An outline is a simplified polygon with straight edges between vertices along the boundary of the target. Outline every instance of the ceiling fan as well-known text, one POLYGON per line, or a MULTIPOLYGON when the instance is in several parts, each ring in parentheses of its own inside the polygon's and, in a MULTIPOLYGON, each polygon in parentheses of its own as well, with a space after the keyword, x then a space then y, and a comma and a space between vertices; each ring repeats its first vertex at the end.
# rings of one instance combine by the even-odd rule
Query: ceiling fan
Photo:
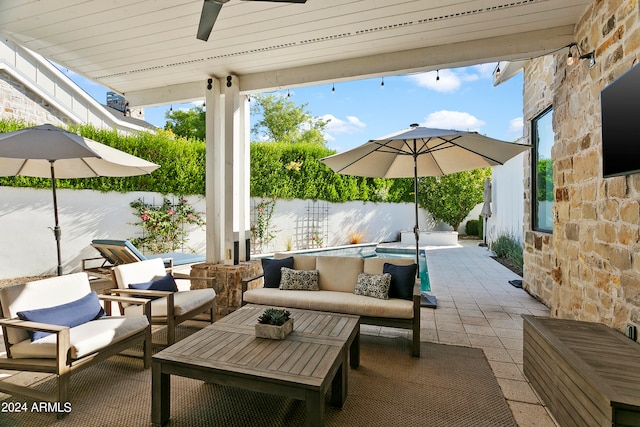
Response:
MULTIPOLYGON (((223 5, 230 0, 204 0, 201 16, 197 33, 197 38, 204 41, 207 41, 209 37, 218 15, 223 5)), ((268 1, 273 2, 296 3, 304 4, 308 0, 244 0, 247 1, 268 1)))

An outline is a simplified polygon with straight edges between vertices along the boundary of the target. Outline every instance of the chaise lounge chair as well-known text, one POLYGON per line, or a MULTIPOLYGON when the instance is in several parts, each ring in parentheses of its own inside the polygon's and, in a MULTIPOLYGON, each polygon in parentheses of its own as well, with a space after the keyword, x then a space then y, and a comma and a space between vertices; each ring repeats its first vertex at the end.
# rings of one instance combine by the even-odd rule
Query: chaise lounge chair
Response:
POLYGON ((166 268, 171 272, 174 267, 204 262, 206 257, 201 255, 177 252, 172 252, 163 254, 143 255, 129 240, 93 240, 91 244, 101 255, 101 257, 85 259, 82 260, 82 270, 100 277, 109 278, 111 274, 111 270, 114 266, 158 258, 162 259, 166 268), (91 263, 95 264, 95 260, 101 260, 102 264, 98 266, 90 266, 91 263))

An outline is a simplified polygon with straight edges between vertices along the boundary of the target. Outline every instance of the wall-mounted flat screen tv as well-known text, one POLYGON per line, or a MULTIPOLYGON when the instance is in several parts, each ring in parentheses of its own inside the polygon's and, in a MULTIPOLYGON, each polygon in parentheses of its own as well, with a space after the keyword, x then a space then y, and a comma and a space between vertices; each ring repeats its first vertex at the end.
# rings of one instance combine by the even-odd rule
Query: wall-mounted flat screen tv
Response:
POLYGON ((610 177, 640 172, 640 66, 636 65, 604 88, 601 93, 602 145, 603 177, 610 177))

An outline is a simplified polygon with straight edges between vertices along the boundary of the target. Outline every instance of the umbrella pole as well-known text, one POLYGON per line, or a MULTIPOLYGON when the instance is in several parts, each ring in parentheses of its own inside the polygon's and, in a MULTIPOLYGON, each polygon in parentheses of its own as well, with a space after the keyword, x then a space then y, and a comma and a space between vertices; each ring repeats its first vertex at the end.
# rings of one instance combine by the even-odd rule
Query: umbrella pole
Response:
MULTIPOLYGON (((417 278, 420 278, 419 248, 419 240, 420 236, 418 208, 418 183, 417 160, 417 142, 414 138, 414 148, 413 152, 414 166, 414 198, 415 220, 414 232, 416 244, 416 252, 417 278)), ((421 292, 421 307, 436 308, 437 304, 436 297, 425 292, 421 292)), ((425 257, 425 263, 426 261, 426 255, 425 257)))
POLYGON ((61 230, 59 226, 58 209, 57 204, 56 185, 54 167, 54 160, 50 160, 51 177, 53 197, 54 213, 55 223, 53 231, 56 242, 57 252, 57 275, 60 276, 64 273, 62 273, 61 248, 60 246, 61 234, 61 230))

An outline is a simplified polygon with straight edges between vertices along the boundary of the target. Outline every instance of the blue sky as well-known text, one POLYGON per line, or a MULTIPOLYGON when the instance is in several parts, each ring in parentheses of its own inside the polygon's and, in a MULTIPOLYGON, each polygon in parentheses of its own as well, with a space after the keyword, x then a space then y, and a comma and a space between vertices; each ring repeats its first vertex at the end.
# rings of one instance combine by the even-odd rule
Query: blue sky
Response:
MULTIPOLYGON (((330 119, 325 135, 328 147, 341 152, 375 138, 406 128, 414 122, 427 127, 475 131, 497 139, 514 141, 522 135, 522 72, 495 88, 492 83, 492 72, 497 64, 491 63, 482 65, 401 76, 384 77, 384 87, 380 78, 292 89, 278 92, 298 105, 305 104, 311 115, 330 119)), ((145 109, 145 119, 158 127, 164 127, 165 114, 168 109, 191 108, 192 104, 175 104, 145 109)), ((77 75, 62 70, 100 103, 106 103, 106 89, 77 75)))

